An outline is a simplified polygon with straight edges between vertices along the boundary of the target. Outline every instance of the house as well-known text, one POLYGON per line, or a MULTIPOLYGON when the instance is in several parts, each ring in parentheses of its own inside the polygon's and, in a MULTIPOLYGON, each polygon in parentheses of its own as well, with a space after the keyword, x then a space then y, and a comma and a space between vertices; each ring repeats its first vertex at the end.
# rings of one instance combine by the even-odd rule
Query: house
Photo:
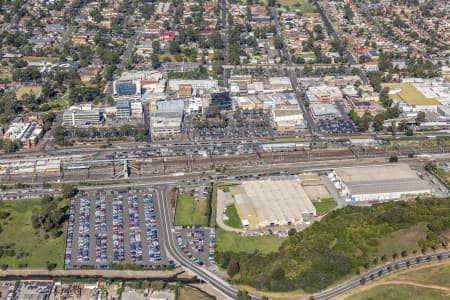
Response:
POLYGON ((51 45, 54 40, 53 37, 44 35, 38 35, 36 36, 32 36, 30 40, 32 44, 39 45, 51 45))
POLYGON ((368 72, 375 72, 379 71, 378 63, 377 61, 373 61, 371 62, 365 62, 363 65, 364 69, 368 72))
POLYGON ((81 68, 78 71, 80 78, 82 82, 91 82, 95 80, 101 69, 102 68, 90 66, 89 67, 81 68))
POLYGON ((62 33, 66 31, 65 25, 61 24, 47 24, 45 28, 45 31, 49 33, 62 33))
POLYGON ((83 34, 76 34, 71 37, 71 39, 72 43, 76 45, 83 45, 87 44, 88 36, 83 34))

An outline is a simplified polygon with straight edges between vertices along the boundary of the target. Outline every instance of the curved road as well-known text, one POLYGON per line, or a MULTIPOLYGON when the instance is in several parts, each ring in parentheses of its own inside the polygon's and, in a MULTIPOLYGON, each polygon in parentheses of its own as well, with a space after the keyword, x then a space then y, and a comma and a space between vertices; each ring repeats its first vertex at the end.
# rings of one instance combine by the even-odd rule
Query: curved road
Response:
POLYGON ((233 299, 237 296, 237 290, 231 286, 229 282, 220 277, 216 274, 198 265, 185 256, 178 247, 178 245, 174 237, 174 231, 172 223, 171 210, 168 198, 168 191, 167 186, 164 188, 156 190, 157 202, 163 223, 164 227, 163 228, 164 234, 162 235, 164 240, 164 246, 169 256, 185 268, 196 275, 200 279, 210 284, 226 296, 233 299))

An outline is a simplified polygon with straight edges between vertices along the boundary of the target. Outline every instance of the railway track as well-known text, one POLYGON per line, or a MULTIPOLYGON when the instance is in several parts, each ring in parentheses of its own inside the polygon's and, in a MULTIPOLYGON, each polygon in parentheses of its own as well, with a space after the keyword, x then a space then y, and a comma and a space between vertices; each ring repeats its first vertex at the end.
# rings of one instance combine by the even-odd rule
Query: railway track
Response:
MULTIPOLYGON (((205 172, 215 170, 238 170, 244 167, 268 167, 286 163, 299 163, 345 159, 388 158, 392 156, 407 157, 424 154, 441 154, 450 152, 450 146, 412 146, 410 147, 388 147, 368 148, 356 147, 314 150, 300 149, 296 151, 278 152, 265 152, 245 153, 237 155, 176 156, 139 159, 130 159, 132 165, 129 169, 129 178, 197 172, 205 172)), ((92 164, 88 169, 78 170, 64 170, 64 177, 59 172, 44 174, 29 174, 1 176, 0 183, 5 184, 17 182, 31 183, 61 179, 65 181, 77 180, 82 181, 88 181, 92 179, 117 177, 121 168, 103 164, 92 164)))

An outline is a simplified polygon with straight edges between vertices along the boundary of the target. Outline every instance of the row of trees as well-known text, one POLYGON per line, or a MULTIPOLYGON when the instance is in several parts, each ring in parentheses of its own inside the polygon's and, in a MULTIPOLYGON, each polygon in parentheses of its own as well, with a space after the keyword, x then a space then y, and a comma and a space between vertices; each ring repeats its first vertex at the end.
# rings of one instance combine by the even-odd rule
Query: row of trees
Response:
POLYGON ((63 234, 63 226, 69 216, 69 209, 68 205, 59 205, 63 198, 55 198, 48 196, 44 196, 41 200, 41 208, 37 211, 33 211, 31 218, 31 224, 34 229, 42 229, 45 233, 50 234, 55 237, 57 237, 63 234))
POLYGON ((112 138, 133 137, 137 141, 144 141, 145 137, 147 133, 145 129, 135 126, 128 125, 124 125, 119 127, 110 127, 102 128, 98 127, 76 128, 65 128, 60 126, 55 128, 54 135, 54 140, 57 145, 64 146, 68 146, 72 145, 74 140, 81 139, 95 139, 112 138))

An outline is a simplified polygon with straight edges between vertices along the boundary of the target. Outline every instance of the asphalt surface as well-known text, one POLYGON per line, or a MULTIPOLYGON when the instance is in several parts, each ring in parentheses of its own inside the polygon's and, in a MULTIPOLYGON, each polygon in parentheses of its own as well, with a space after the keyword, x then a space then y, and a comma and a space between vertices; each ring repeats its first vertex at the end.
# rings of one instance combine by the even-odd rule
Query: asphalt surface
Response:
POLYGON ((175 238, 171 212, 168 196, 168 189, 166 187, 156 191, 156 200, 159 204, 160 213, 164 225, 162 239, 162 243, 169 255, 184 268, 193 273, 200 279, 210 284, 227 297, 234 299, 237 294, 237 290, 233 287, 227 281, 216 274, 203 267, 200 266, 185 256, 181 251, 175 238))
MULTIPOLYGON (((300 107, 307 122, 308 129, 311 137, 314 137, 318 131, 317 127, 312 118, 304 103, 304 99, 305 97, 303 91, 300 90, 297 78, 294 70, 289 68, 288 73, 291 83, 292 88, 295 94, 300 107)), ((270 7, 271 14, 274 19, 276 28, 278 33, 282 40, 282 51, 285 58, 288 66, 292 66, 292 61, 287 48, 284 36, 283 31, 280 25, 276 7, 270 7)))

